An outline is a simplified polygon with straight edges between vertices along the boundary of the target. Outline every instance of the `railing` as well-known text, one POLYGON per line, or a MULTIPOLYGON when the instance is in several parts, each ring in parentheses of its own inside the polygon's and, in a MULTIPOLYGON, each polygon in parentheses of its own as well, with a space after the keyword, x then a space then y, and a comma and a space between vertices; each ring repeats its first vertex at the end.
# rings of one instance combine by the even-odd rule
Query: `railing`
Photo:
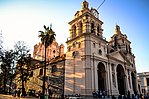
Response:
MULTIPOLYGON (((98 38, 104 39, 102 40, 106 40, 106 38, 104 36, 96 35, 100 37, 98 38)), ((68 37, 67 40, 68 41, 72 38, 70 37, 68 37)))

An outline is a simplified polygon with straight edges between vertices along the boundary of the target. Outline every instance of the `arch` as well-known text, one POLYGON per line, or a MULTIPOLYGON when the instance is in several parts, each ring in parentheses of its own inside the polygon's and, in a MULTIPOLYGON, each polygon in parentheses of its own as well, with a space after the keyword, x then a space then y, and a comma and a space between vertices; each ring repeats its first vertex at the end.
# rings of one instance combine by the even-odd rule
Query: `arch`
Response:
POLYGON ((83 25, 81 21, 79 23, 79 36, 82 32, 83 34, 83 25))
POLYGON ((96 32, 94 30, 94 22, 92 22, 91 25, 91 33, 92 33, 96 32))
POLYGON ((117 81, 119 94, 124 95, 125 95, 126 91, 126 87, 125 84, 126 86, 125 77, 124 69, 122 65, 118 64, 116 69, 117 73, 117 81))
POLYGON ((100 27, 98 23, 97 30, 97 35, 100 36, 100 27))
POLYGON ((106 76, 105 65, 101 62, 99 63, 98 64, 98 68, 97 66, 98 70, 97 69, 98 76, 98 90, 105 91, 106 91, 106 76))
POLYGON ((135 87, 137 87, 135 74, 132 72, 131 73, 132 85, 132 87, 135 94, 137 92, 137 88, 135 87))
POLYGON ((76 26, 74 24, 72 27, 72 38, 76 37, 76 26))

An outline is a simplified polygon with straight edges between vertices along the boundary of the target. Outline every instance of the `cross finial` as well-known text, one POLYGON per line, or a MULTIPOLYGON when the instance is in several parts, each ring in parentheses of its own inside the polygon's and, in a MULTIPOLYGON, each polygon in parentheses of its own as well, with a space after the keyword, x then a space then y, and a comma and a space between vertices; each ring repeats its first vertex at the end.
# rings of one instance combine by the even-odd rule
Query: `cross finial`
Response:
POLYGON ((50 28, 52 28, 52 22, 50 25, 50 28))

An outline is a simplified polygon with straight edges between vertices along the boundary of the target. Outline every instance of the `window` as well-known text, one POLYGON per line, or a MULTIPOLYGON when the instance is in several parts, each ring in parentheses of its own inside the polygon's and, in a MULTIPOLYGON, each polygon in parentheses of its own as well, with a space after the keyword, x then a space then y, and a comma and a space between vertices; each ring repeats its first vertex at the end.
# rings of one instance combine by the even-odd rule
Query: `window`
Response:
MULTIPOLYGON (((97 27, 97 33, 100 33, 99 32, 99 24, 97 27)), ((100 34, 98 34, 98 35, 99 35, 100 34)))
POLYGON ((99 42, 99 47, 100 49, 101 45, 99 42))
POLYGON ((99 49, 99 54, 102 55, 102 51, 103 50, 99 49))
POLYGON ((71 49, 71 47, 68 47, 68 53, 71 49))
POLYGON ((40 69, 39 75, 43 75, 43 69, 40 69))
POLYGON ((82 22, 80 22, 80 33, 79 31, 80 34, 84 32, 83 31, 82 22))
POLYGON ((91 33, 94 33, 94 23, 91 23, 91 33))
POLYGON ((57 71, 57 68, 55 64, 53 67, 52 65, 52 69, 51 73, 53 73, 57 71))
POLYGON ((73 48, 77 47, 76 46, 75 42, 74 44, 73 42, 73 48))
POLYGON ((95 41, 93 44, 94 49, 96 46, 95 45, 95 41))
POLYGON ((30 72, 30 77, 33 77, 33 71, 30 72))
POLYGON ((81 43, 79 41, 78 46, 79 49, 81 47, 81 43))
POLYGON ((71 28, 73 28, 72 34, 72 38, 76 37, 76 26, 75 25, 71 28))

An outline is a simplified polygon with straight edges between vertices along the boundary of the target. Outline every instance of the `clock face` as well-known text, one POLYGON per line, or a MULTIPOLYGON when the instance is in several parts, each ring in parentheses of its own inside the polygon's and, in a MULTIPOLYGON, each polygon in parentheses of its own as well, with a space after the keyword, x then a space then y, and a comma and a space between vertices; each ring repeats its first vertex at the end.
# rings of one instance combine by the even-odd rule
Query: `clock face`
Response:
POLYGON ((98 12, 95 10, 93 10, 93 13, 96 18, 98 18, 98 12))

